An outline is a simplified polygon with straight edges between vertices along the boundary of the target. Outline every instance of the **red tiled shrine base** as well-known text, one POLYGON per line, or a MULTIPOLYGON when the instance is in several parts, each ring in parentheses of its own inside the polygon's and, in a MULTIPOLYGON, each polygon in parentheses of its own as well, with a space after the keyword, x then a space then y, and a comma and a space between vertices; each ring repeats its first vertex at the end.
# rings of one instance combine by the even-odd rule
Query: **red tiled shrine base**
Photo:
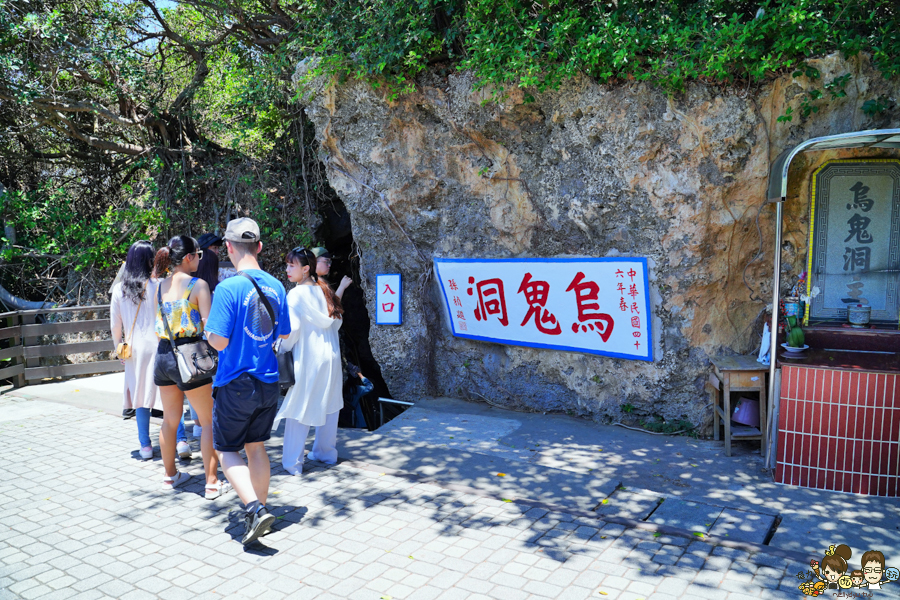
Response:
POLYGON ((776 482, 804 487, 880 496, 900 496, 900 374, 850 371, 782 365, 782 375, 776 472, 776 482))

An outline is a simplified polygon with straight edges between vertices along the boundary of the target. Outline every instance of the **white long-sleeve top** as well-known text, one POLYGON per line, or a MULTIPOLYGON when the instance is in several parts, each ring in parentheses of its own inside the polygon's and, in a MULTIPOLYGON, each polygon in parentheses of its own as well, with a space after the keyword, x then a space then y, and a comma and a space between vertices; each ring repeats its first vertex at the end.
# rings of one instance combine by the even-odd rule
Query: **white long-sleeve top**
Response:
POLYGON ((291 327, 290 337, 282 344, 282 350, 293 350, 295 383, 289 390, 275 420, 290 418, 308 426, 323 426, 326 421, 326 416, 340 410, 343 406, 340 350, 338 332, 343 320, 330 317, 324 293, 317 285, 297 285, 287 295, 291 327))

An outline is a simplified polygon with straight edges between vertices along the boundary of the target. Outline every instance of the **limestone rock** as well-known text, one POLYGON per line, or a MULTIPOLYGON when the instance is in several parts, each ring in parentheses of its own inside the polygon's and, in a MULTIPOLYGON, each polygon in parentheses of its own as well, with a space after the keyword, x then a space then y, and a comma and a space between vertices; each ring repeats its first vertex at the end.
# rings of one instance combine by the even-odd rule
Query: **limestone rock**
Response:
MULTIPOLYGON (((756 352, 770 295, 774 208, 765 202, 769 164, 783 150, 814 136, 899 125, 896 113, 870 119, 859 109, 868 98, 898 97, 898 83, 884 80, 862 55, 849 61, 832 56, 811 62, 824 74, 820 82, 785 75, 755 90, 729 90, 694 82, 685 94, 673 97, 646 84, 600 85, 587 79, 573 80, 526 103, 523 91, 511 88, 496 102, 490 102, 491 90, 473 91, 476 82, 470 72, 443 77, 430 72, 417 79, 415 93, 393 100, 361 81, 323 86, 307 110, 315 124, 330 181, 349 209, 358 243, 370 312, 374 311, 374 281, 377 273, 401 272, 405 281, 404 323, 401 327, 372 326, 371 344, 395 398, 443 394, 533 410, 566 411, 598 419, 621 417, 621 405, 632 404, 636 414, 687 419, 700 426, 711 420, 704 384, 712 355, 756 352), (432 274, 432 257, 536 257, 620 255, 649 257, 653 292, 655 361, 650 363, 468 341, 452 337, 432 274), (820 112, 785 124, 776 121, 789 105, 797 113, 808 89, 845 73, 853 74, 844 99, 822 102, 820 112)), ((787 208, 785 270, 796 274, 803 270, 808 198, 798 177, 787 208)), ((800 174, 811 168, 808 160, 798 162, 800 174)))

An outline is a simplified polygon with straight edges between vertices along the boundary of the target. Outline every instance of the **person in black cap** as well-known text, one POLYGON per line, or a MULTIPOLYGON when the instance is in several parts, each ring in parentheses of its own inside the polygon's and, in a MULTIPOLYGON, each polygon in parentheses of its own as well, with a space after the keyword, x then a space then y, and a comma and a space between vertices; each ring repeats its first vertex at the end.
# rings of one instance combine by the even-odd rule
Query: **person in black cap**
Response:
POLYGON ((198 243, 201 249, 209 249, 217 255, 223 242, 223 238, 214 233, 203 233, 198 239, 198 243))
POLYGON ((198 240, 198 244, 200 249, 205 251, 210 250, 209 252, 204 252, 198 269, 194 275, 207 283, 212 294, 219 282, 219 263, 218 252, 223 240, 218 235, 211 233, 203 233, 198 240))
MULTIPOLYGON (((318 277, 327 277, 330 272, 332 261, 332 254, 323 247, 315 247, 310 250, 316 258, 316 265, 315 272, 318 277)), ((339 299, 342 298, 345 291, 354 281, 349 277, 344 276, 334 293, 339 299)))

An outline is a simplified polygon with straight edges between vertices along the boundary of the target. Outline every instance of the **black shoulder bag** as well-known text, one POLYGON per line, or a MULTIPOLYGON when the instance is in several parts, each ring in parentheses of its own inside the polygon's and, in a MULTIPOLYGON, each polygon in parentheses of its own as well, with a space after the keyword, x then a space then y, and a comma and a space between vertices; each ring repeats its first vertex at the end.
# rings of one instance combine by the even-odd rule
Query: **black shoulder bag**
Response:
POLYGON ((211 378, 216 374, 218 362, 218 353, 205 339, 176 347, 175 340, 170 328, 167 317, 162 311, 161 284, 158 288, 158 308, 167 333, 183 384, 193 383, 211 378))
MULTIPOLYGON (((272 348, 276 355, 278 367, 278 382, 282 388, 293 386, 295 384, 294 367, 294 362, 292 350, 281 353, 279 353, 282 340, 276 336, 272 348)), ((268 299, 252 276, 242 271, 236 273, 245 277, 251 281, 255 288, 269 315, 274 328, 276 321, 276 315, 268 299)))

